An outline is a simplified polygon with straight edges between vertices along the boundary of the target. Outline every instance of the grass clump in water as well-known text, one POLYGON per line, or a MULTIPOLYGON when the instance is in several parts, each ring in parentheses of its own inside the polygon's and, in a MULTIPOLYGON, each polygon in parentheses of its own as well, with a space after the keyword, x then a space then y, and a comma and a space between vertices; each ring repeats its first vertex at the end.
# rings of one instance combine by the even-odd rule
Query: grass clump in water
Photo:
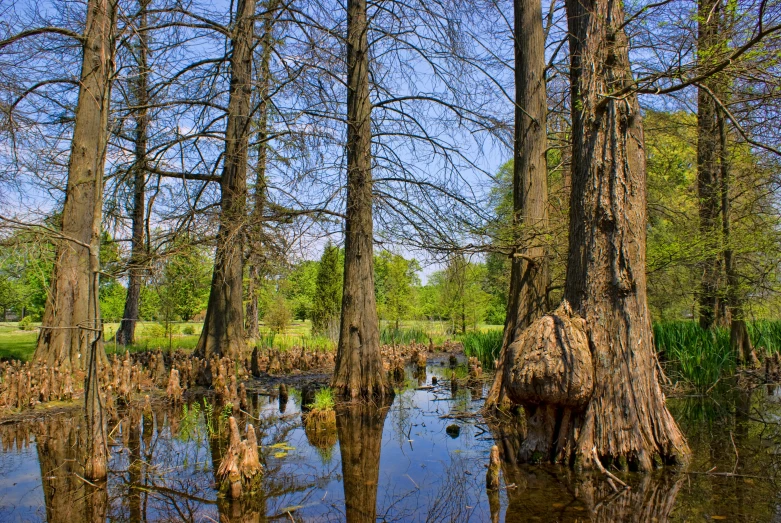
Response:
POLYGON ((461 337, 465 355, 469 357, 476 357, 484 368, 494 368, 494 361, 499 359, 503 337, 503 330, 487 330, 483 331, 468 332, 461 337))

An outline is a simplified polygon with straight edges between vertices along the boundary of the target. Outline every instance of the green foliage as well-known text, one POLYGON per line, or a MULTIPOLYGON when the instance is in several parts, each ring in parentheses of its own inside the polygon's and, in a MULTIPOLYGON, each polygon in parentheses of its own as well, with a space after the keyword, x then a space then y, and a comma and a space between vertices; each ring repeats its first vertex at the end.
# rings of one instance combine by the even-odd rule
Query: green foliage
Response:
POLYGON ((668 368, 671 379, 686 382, 698 390, 706 391, 722 378, 732 374, 735 367, 735 358, 730 348, 729 330, 721 328, 703 330, 698 323, 691 321, 657 323, 653 326, 655 345, 663 360, 667 360, 669 364, 668 368))
POLYGON ((411 342, 426 344, 429 342, 429 335, 425 330, 419 327, 404 328, 388 327, 382 327, 380 334, 380 338, 381 344, 391 345, 395 344, 402 345, 413 343, 411 342))
POLYGON ((190 407, 186 404, 183 405, 182 410, 182 416, 180 422, 179 431, 176 437, 182 441, 198 441, 200 438, 199 421, 201 411, 200 404, 196 402, 190 407))
POLYGON ((189 336, 195 335, 195 327, 192 325, 187 325, 182 328, 182 334, 189 336))
POLYGON ((316 280, 316 286, 313 303, 312 314, 312 329, 313 335, 325 335, 334 340, 338 334, 338 323, 341 310, 344 263, 342 250, 329 242, 324 249, 319 265, 316 280))
POLYGON ((450 331, 465 333, 467 329, 475 329, 486 320, 491 307, 492 296, 485 290, 488 274, 486 266, 482 264, 469 262, 462 256, 458 255, 451 258, 445 270, 436 272, 432 274, 427 285, 422 290, 422 298, 421 309, 424 315, 430 319, 441 319, 450 321, 450 331))
POLYGON ((100 285, 100 291, 99 289, 100 309, 102 319, 107 322, 116 322, 120 321, 124 313, 124 309, 127 292, 126 288, 120 284, 115 280, 110 280, 100 285))
POLYGON ((494 360, 498 360, 500 356, 503 336, 503 330, 499 329, 488 330, 469 332, 461 337, 461 341, 464 347, 464 352, 466 356, 478 358, 484 368, 494 368, 494 360))
POLYGON ((29 316, 27 316, 23 318, 18 322, 18 326, 19 330, 25 331, 32 330, 32 318, 29 316))
POLYGON ((411 316, 414 308, 416 292, 421 283, 416 273, 421 269, 415 260, 407 260, 401 256, 383 250, 374 260, 375 282, 375 290, 379 316, 394 323, 398 327, 400 321, 411 316))
POLYGON ((286 299, 283 294, 278 293, 268 306, 264 318, 264 323, 275 333, 284 333, 292 320, 292 313, 286 299))
POLYGON ((304 261, 295 265, 287 278, 288 282, 288 288, 286 293, 286 297, 290 306, 293 317, 297 320, 303 321, 312 317, 317 286, 317 279, 319 262, 313 261, 304 261))
POLYGON ((152 308, 156 308, 152 314, 153 318, 165 322, 188 320, 206 308, 211 284, 212 261, 200 247, 182 240, 173 246, 157 267, 152 271, 153 275, 147 291, 142 291, 142 315, 149 316, 152 308), (154 297, 150 300, 150 290, 154 297))
POLYGON ((747 324, 750 338, 754 347, 760 352, 763 349, 770 352, 781 352, 781 321, 777 321, 759 320, 761 321, 749 322, 747 324))
POLYGON ((313 403, 306 406, 313 410, 323 411, 334 410, 335 402, 332 389, 327 387, 325 387, 316 391, 313 403))

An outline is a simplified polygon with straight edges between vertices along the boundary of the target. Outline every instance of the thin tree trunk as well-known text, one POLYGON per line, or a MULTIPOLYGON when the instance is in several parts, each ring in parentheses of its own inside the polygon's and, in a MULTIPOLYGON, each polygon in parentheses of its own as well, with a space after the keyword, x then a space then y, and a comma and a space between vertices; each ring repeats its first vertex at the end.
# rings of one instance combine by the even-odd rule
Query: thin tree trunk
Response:
POLYGON ((123 316, 120 326, 116 334, 116 342, 124 346, 135 342, 135 330, 139 315, 139 307, 140 293, 144 270, 143 265, 146 252, 144 243, 145 195, 148 123, 148 77, 149 73, 148 58, 147 8, 150 0, 139 0, 137 64, 138 72, 135 84, 135 144, 133 171, 134 198, 133 203, 131 254, 128 275, 128 287, 123 316))
POLYGON ((348 0, 347 5, 347 171, 347 201, 345 231, 345 258, 342 311, 335 372, 332 383, 338 394, 353 397, 364 395, 385 395, 393 393, 383 368, 379 340, 379 325, 374 287, 371 146, 371 105, 369 97, 368 21, 366 0, 348 0))
POLYGON ((545 73, 545 41, 542 22, 541 0, 514 0, 515 83, 515 127, 513 169, 513 220, 515 243, 521 255, 512 257, 510 289, 501 354, 494 382, 486 400, 486 408, 500 406, 504 399, 502 387, 504 371, 512 362, 505 362, 508 347, 535 320, 548 310, 547 291, 550 282, 545 235, 548 225, 548 194, 546 153, 547 145, 547 103, 545 73))
POLYGON ((204 325, 194 353, 200 358, 209 358, 213 355, 228 355, 236 359, 242 354, 245 344, 243 314, 243 230, 246 217, 246 185, 248 146, 250 126, 250 108, 252 73, 252 41, 254 29, 255 0, 239 0, 236 13, 236 20, 231 41, 231 77, 224 165, 221 181, 221 213, 212 283, 204 325))
POLYGON ((261 44, 261 54, 258 75, 258 94, 259 98, 258 117, 258 154, 253 212, 251 218, 250 257, 249 282, 248 288, 249 298, 246 322, 248 340, 255 340, 259 338, 259 307, 257 290, 260 286, 264 275, 263 264, 263 242, 264 238, 263 219, 267 201, 267 189, 266 172, 267 168, 268 128, 269 96, 271 83, 270 68, 271 54, 273 50, 273 31, 278 0, 268 0, 264 17, 261 44))
POLYGON ((724 245, 724 263, 727 279, 727 304, 729 309, 730 323, 730 346, 738 362, 745 363, 750 362, 753 349, 746 323, 744 310, 739 288, 739 277, 736 269, 732 247, 730 204, 730 169, 728 151, 726 122, 723 114, 719 112, 718 119, 720 142, 721 189, 722 209, 722 230, 724 245))
POLYGON ((624 20, 623 4, 612 0, 566 0, 569 31, 573 142, 573 165, 568 264, 564 303, 553 313, 536 320, 508 350, 513 366, 504 372, 508 399, 524 406, 527 418, 527 435, 518 454, 522 460, 547 460, 583 467, 594 467, 596 458, 622 468, 648 470, 656 464, 686 461, 689 451, 686 441, 668 410, 659 384, 646 293, 646 181, 643 129, 637 97, 633 94, 617 99, 604 95, 632 84, 626 35, 621 27, 624 20))
MULTIPOLYGON (((88 344, 83 341, 91 337, 82 335, 81 327, 96 328, 99 316, 91 311, 90 291, 93 281, 91 253, 99 250, 104 168, 108 135, 108 118, 114 51, 114 36, 116 21, 116 0, 90 0, 87 5, 80 87, 70 154, 65 201, 62 214, 61 238, 57 240, 54 271, 34 358, 68 371, 83 368, 87 361, 88 344)), ((106 359, 100 339, 97 348, 99 358, 106 359)))
MULTIPOLYGON (((719 170, 719 135, 715 102, 706 88, 698 88, 697 132, 697 186, 699 202, 700 231, 704 254, 701 264, 701 279, 699 300, 699 323, 702 328, 707 329, 712 327, 716 319, 719 272, 718 239, 719 190, 718 186, 719 170)), ((708 55, 714 52, 719 41, 718 28, 718 4, 720 0, 698 0, 698 54, 701 63, 707 62, 708 55)), ((713 88, 715 80, 711 77, 703 82, 707 88, 713 88)))

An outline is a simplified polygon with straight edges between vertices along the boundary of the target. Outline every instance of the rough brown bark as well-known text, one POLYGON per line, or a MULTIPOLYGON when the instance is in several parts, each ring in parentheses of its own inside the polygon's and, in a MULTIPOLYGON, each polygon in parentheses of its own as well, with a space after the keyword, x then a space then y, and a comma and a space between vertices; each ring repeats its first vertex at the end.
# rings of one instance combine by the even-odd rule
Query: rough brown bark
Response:
MULTIPOLYGON (((116 21, 116 0, 90 0, 87 5, 80 86, 68 170, 68 179, 62 217, 61 238, 57 239, 54 271, 34 358, 68 371, 86 367, 89 336, 83 336, 82 327, 95 329, 99 322, 99 316, 91 312, 90 296, 93 280, 91 270, 97 270, 91 258, 99 252, 103 189, 103 178, 108 132, 108 119, 116 21)), ((106 358, 101 342, 97 349, 101 357, 106 358)))
POLYGON ((332 385, 338 394, 355 398, 361 395, 391 395, 392 388, 383 369, 379 339, 379 325, 374 287, 371 146, 371 106, 369 95, 368 25, 366 0, 348 0, 347 5, 347 165, 347 201, 345 231, 345 259, 341 323, 335 370, 332 385))
POLYGON ((122 321, 116 335, 116 342, 123 346, 134 343, 135 328, 139 317, 139 307, 140 293, 144 269, 143 265, 146 254, 144 242, 145 196, 148 122, 148 77, 149 73, 148 54, 147 8, 150 0, 139 0, 138 29, 138 42, 136 51, 137 71, 134 88, 136 109, 134 111, 135 126, 134 162, 132 167, 134 196, 133 201, 131 250, 128 272, 128 287, 122 321))
POLYGON ((513 224, 516 237, 516 247, 520 255, 512 258, 510 289, 501 355, 494 382, 486 400, 486 407, 498 406, 504 401, 502 384, 508 346, 536 319, 548 310, 547 291, 550 281, 545 234, 548 224, 548 194, 546 153, 547 145, 546 125, 547 105, 545 74, 545 42, 542 23, 542 8, 540 0, 514 0, 515 73, 515 124, 513 178, 513 224))
MULTIPOLYGON (((697 185, 701 240, 703 245, 704 255, 701 264, 701 277, 699 301, 699 324, 704 329, 710 329, 716 320, 717 302, 719 283, 718 239, 719 191, 719 135, 716 103, 712 96, 716 80, 712 77, 703 81, 704 87, 698 88, 697 131, 697 185)), ((713 53, 720 40, 718 33, 719 20, 718 5, 721 0, 698 0, 698 54, 701 63, 707 63, 709 54, 713 53)))
POLYGON ((527 435, 518 453, 521 460, 547 460, 591 468, 596 457, 619 466, 648 470, 655 464, 685 461, 689 453, 687 443, 667 409, 658 379, 647 300, 645 267, 646 223, 645 162, 642 122, 636 94, 618 100, 603 95, 631 84, 627 38, 621 26, 624 20, 623 4, 609 0, 570 0, 566 1, 571 57, 571 95, 573 110, 573 162, 568 265, 564 304, 553 314, 540 318, 512 345, 514 366, 505 370, 505 386, 512 401, 523 404, 527 418, 527 435))
POLYGON ((267 197, 267 185, 266 176, 267 162, 269 97, 271 82, 270 63, 274 40, 273 32, 278 0, 268 0, 264 17, 259 66, 257 75, 259 104, 257 111, 257 127, 258 153, 253 211, 251 216, 249 270, 247 317, 246 322, 248 340, 256 340, 259 336, 259 309, 257 289, 262 284, 263 272, 263 243, 264 238, 263 223, 267 197))
POLYGON ((194 352, 200 358, 210 358, 214 355, 225 355, 235 358, 240 357, 245 346, 243 312, 243 230, 246 219, 246 185, 248 146, 250 127, 250 106, 252 75, 252 45, 256 0, 239 0, 237 4, 236 19, 231 40, 231 77, 224 164, 221 180, 221 211, 212 283, 203 329, 194 352))
POLYGON ((346 516, 347 523, 376 521, 376 506, 383 427, 390 406, 389 401, 384 401, 379 404, 361 401, 336 404, 336 421, 341 457, 346 516))

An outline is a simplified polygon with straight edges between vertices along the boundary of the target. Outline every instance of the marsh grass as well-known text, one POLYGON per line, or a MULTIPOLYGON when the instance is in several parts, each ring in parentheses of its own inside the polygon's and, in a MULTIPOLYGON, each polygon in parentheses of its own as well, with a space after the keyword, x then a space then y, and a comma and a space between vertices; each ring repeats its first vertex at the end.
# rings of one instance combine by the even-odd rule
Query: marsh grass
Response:
POLYGON ((491 369, 494 367, 494 361, 499 359, 503 336, 503 330, 486 330, 469 332, 461 336, 461 341, 464 347, 465 356, 478 358, 484 368, 491 369))
POLYGON ((695 321, 658 323, 653 326, 655 346, 661 360, 667 362, 668 375, 672 380, 687 383, 699 391, 707 391, 721 378, 731 375, 735 369, 735 359, 730 348, 729 330, 722 328, 703 330, 695 321))
POLYGON ((409 327, 401 327, 397 329, 394 327, 386 326, 381 328, 380 337, 381 344, 388 345, 406 345, 415 342, 415 343, 428 344, 429 340, 429 333, 422 328, 417 326, 409 327))

